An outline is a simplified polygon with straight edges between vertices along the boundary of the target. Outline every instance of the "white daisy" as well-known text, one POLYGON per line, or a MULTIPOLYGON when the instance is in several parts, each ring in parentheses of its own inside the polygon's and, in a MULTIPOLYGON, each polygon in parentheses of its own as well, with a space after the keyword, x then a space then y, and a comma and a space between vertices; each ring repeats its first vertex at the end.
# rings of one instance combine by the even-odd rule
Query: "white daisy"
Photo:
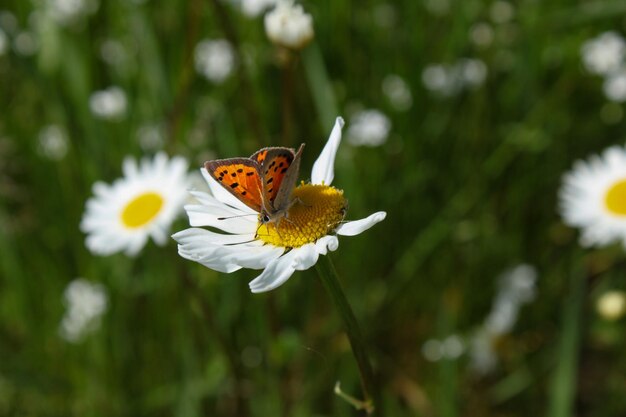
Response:
POLYGON ((168 158, 166 154, 162 152, 155 155, 153 160, 143 159, 140 164, 130 157, 126 158, 123 164, 124 178, 118 179, 111 185, 100 182, 94 183, 93 190, 95 196, 88 200, 80 227, 83 232, 87 233, 86 246, 92 252, 99 255, 108 255, 121 251, 130 256, 137 254, 143 247, 150 236, 158 245, 163 245, 167 242, 168 229, 188 197, 188 189, 187 161, 181 157, 168 158))
POLYGON ((248 284, 253 293, 269 291, 285 283, 296 270, 304 270, 314 266, 319 256, 338 249, 338 239, 336 235, 353 236, 361 233, 385 218, 386 212, 377 212, 364 219, 343 223, 347 203, 342 191, 330 186, 334 176, 334 160, 341 138, 341 131, 344 121, 338 117, 329 139, 320 156, 313 166, 310 185, 303 183, 293 190, 293 197, 298 198, 301 204, 294 204, 289 211, 288 219, 282 221, 277 229, 273 223, 259 226, 258 214, 246 206, 226 190, 202 168, 202 172, 213 195, 202 192, 191 192, 200 203, 185 206, 192 227, 172 235, 178 243, 178 250, 180 255, 217 271, 228 273, 244 268, 265 269, 262 273, 248 284), (196 226, 208 226, 224 233, 203 229, 196 226))
POLYGON ((64 292, 64 302, 67 308, 66 312, 60 324, 59 331, 60 335, 69 342, 78 342, 88 333, 97 329, 100 318, 106 311, 108 302, 107 292, 103 285, 91 282, 82 278, 77 278, 69 283, 64 292))
POLYGON ((619 240, 626 246, 626 148, 619 146, 615 146, 605 150, 601 156, 594 155, 589 160, 576 162, 573 170, 565 175, 560 193, 560 210, 566 224, 583 229, 580 239, 581 246, 603 246, 619 240))
POLYGON ((589 72, 601 75, 608 75, 620 69, 626 56, 626 42, 622 36, 616 32, 612 31, 608 31, 603 33, 596 37, 587 41, 582 45, 581 50, 584 65, 589 72))
POLYGON ((282 0, 277 2, 275 8, 266 14, 264 20, 265 31, 269 39, 276 44, 291 49, 300 49, 307 45, 314 37, 313 21, 312 16, 304 11, 301 5, 295 5, 293 0, 282 0))

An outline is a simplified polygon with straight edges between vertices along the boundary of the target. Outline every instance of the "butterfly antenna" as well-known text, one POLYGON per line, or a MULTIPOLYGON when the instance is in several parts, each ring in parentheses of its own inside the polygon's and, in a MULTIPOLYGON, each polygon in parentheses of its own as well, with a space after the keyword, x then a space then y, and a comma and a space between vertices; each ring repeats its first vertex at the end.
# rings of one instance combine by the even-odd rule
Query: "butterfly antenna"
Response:
POLYGON ((225 220, 235 218, 244 217, 253 215, 257 216, 259 215, 255 213, 251 213, 249 214, 239 215, 224 217, 218 217, 217 220, 225 220))

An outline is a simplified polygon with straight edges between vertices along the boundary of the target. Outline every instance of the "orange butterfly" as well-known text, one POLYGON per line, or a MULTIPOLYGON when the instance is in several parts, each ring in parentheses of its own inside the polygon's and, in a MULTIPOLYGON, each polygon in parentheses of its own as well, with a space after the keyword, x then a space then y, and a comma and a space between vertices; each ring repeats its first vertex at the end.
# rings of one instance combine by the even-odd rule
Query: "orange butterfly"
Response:
POLYGON ((210 161, 205 162, 204 166, 210 175, 228 191, 249 207, 259 213, 259 220, 262 224, 269 223, 278 223, 281 219, 286 217, 290 208, 294 204, 291 195, 298 179, 300 162, 304 144, 301 144, 297 152, 293 148, 277 147, 267 147, 256 152, 249 158, 234 158, 210 161))

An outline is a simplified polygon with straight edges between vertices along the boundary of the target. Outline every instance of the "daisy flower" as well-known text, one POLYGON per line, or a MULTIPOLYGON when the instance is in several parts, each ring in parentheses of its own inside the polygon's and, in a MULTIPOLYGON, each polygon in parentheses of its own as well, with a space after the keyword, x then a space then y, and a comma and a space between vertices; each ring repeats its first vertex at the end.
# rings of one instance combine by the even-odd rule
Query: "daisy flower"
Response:
POLYGON ((108 255, 122 251, 131 256, 136 255, 143 247, 150 236, 159 245, 163 245, 167 242, 168 229, 188 197, 187 161, 181 157, 168 158, 162 151, 152 159, 143 159, 140 164, 130 157, 125 158, 123 165, 124 177, 117 180, 111 185, 100 182, 95 183, 93 187, 94 196, 87 201, 86 208, 80 227, 87 234, 86 245, 91 252, 98 255, 108 255))
POLYGON ((576 162, 572 171, 565 175, 560 193, 560 211, 566 224, 583 229, 580 239, 581 246, 603 246, 619 240, 626 246, 626 149, 621 146, 614 146, 604 151, 601 156, 594 155, 589 160, 576 162))
POLYGON ((248 284, 253 293, 265 292, 276 288, 286 282, 296 270, 305 270, 315 265, 319 257, 339 248, 337 235, 352 236, 360 234, 385 218, 386 212, 377 212, 361 220, 344 222, 347 203, 342 191, 331 186, 334 176, 334 160, 341 138, 341 130, 345 121, 338 117, 329 139, 311 172, 311 183, 302 183, 293 190, 292 197, 300 201, 289 209, 288 218, 279 223, 278 227, 273 223, 259 224, 257 213, 242 203, 212 178, 203 167, 201 171, 210 188, 212 194, 196 191, 192 193, 199 203, 185 206, 192 227, 172 235, 178 243, 178 252, 183 257, 220 272, 231 273, 242 268, 263 269, 262 273, 248 284), (203 229, 197 226, 208 226, 221 232, 203 229))

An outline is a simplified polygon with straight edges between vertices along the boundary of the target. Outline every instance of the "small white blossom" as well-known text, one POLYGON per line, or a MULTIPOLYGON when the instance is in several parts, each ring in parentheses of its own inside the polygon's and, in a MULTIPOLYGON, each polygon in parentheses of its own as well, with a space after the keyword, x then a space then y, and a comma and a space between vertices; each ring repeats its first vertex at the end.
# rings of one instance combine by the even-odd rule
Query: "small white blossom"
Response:
POLYGON ((153 151, 162 148, 165 142, 165 133, 162 126, 158 124, 149 124, 140 127, 137 132, 137 137, 141 148, 147 151, 153 151))
POLYGON ((105 90, 97 91, 90 96, 89 103, 90 108, 93 115, 101 119, 108 120, 117 120, 122 118, 125 116, 127 108, 127 100, 125 92, 120 87, 113 86, 105 90))
POLYGON ((379 146, 386 142, 391 128, 391 122, 387 116, 378 110, 372 109, 368 109, 357 113, 351 117, 347 135, 348 142, 356 146, 379 146))
POLYGON ((497 364, 498 360, 494 347, 496 340, 511 331, 517 319, 519 310, 521 306, 533 300, 535 296, 535 284, 537 277, 536 271, 531 265, 521 264, 503 274, 499 279, 498 290, 491 309, 483 324, 474 334, 471 339, 469 352, 470 358, 470 367, 479 373, 484 374, 493 370, 497 364))
POLYGON ((296 5, 290 0, 283 0, 278 2, 273 10, 267 13, 264 20, 265 30, 268 37, 274 43, 287 48, 296 49, 300 49, 307 45, 314 37, 313 22, 312 16, 304 11, 301 5, 296 5))
POLYGON ((228 41, 220 39, 218 40, 203 40, 195 47, 195 65, 196 71, 210 81, 217 84, 222 83, 232 72, 235 66, 235 54, 232 47, 228 41))
POLYGON ((39 141, 39 151, 43 156, 56 161, 63 159, 67 153, 68 147, 68 139, 65 130, 59 126, 55 125, 50 125, 43 128, 40 132, 38 137, 39 141))
POLYGON ((613 31, 605 32, 593 39, 586 41, 582 46, 581 51, 584 65, 589 72, 601 75, 608 75, 615 72, 621 68, 626 54, 626 42, 622 36, 613 31))
POLYGON ((23 56, 32 56, 38 51, 39 47, 39 41, 32 32, 26 31, 21 31, 14 39, 13 44, 15 51, 19 54, 23 56))
POLYGON ((103 285, 93 283, 81 278, 72 281, 66 288, 64 294, 64 300, 67 310, 61 322, 59 330, 60 335, 69 342, 78 342, 88 333, 98 329, 100 318, 107 309, 107 294, 103 285))
POLYGON ((99 6, 98 1, 96 0, 48 0, 47 3, 48 9, 53 19, 60 25, 67 25, 75 22, 78 20, 96 12, 99 6))
POLYGON ((472 26, 470 29, 469 35, 470 39, 476 46, 485 48, 489 46, 493 43, 494 37, 494 32, 492 27, 487 23, 478 23, 472 26))
POLYGON ((491 5, 490 11, 490 15, 493 22, 497 24, 501 24, 509 22, 514 16, 515 11, 511 3, 506 1, 498 0, 491 5))
POLYGON ((277 0, 241 0, 241 9, 244 14, 249 17, 252 18, 259 16, 260 14, 264 12, 272 6, 276 4, 277 0))
POLYGON ((431 91, 440 95, 448 97, 457 94, 466 89, 475 89, 483 84, 487 76, 487 68, 483 61, 477 59, 463 58, 451 65, 439 64, 432 64, 427 66, 422 73, 422 80, 426 88, 431 91))
POLYGON ((603 86, 603 90, 606 98, 611 101, 621 103, 626 101, 626 70, 620 70, 619 72, 608 75, 605 79, 603 86))
POLYGON ((406 111, 412 106, 413 100, 410 88, 404 79, 397 75, 392 74, 385 77, 382 84, 382 89, 392 106, 399 111, 406 111))

